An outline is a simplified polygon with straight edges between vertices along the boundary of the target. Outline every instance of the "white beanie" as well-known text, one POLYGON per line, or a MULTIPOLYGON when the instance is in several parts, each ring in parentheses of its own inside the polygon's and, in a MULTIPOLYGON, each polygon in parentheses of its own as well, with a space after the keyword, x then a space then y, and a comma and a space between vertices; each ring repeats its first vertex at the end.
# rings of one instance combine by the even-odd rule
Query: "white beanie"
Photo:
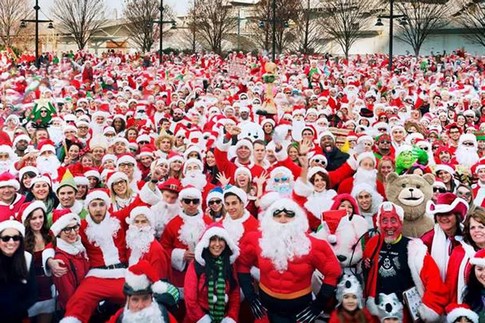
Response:
POLYGON ((139 215, 143 215, 147 218, 150 223, 150 226, 154 226, 155 222, 154 224, 153 214, 150 208, 146 206, 140 206, 133 208, 132 211, 131 210, 129 217, 126 218, 126 223, 131 226, 134 222, 135 218, 139 215))
POLYGON ((86 207, 94 200, 99 199, 104 201, 107 205, 109 208, 110 203, 110 199, 108 195, 105 191, 98 189, 99 190, 94 190, 87 194, 89 195, 86 196, 85 203, 86 207))
POLYGON ((226 195, 231 194, 236 195, 242 202, 244 206, 246 206, 248 202, 248 200, 247 193, 242 190, 243 189, 236 187, 238 186, 232 186, 229 188, 224 190, 223 194, 225 199, 226 197, 226 195))

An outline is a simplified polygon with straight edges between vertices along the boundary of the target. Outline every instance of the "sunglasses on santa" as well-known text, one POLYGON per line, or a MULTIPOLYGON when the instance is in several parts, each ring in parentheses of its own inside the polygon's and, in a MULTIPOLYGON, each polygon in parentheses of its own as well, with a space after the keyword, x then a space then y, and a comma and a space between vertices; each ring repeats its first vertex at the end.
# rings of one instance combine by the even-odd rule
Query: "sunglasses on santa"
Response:
POLYGON ((199 204, 200 203, 200 199, 193 199, 186 198, 182 199, 183 203, 187 204, 191 204, 191 203, 195 205, 195 204, 199 204))
POLYGON ((442 193, 446 193, 446 189, 442 188, 440 188, 434 187, 433 190, 434 193, 438 193, 436 192, 442 193))
POLYGON ((282 209, 275 210, 273 213, 273 216, 276 217, 283 213, 286 214, 286 217, 291 218, 295 217, 295 212, 291 210, 287 210, 286 208, 282 208, 282 209))

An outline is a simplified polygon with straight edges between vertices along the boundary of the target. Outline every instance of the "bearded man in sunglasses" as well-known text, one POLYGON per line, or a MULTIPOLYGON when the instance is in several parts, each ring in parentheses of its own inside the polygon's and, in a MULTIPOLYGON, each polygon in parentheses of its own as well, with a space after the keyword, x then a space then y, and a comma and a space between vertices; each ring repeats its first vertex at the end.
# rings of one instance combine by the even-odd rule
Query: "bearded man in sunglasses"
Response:
POLYGON ((179 198, 182 211, 168 222, 160 238, 160 242, 165 250, 171 257, 171 262, 172 270, 170 280, 173 285, 179 288, 181 299, 183 299, 183 294, 184 280, 188 263, 194 259, 194 252, 195 246, 206 227, 212 220, 202 212, 201 206, 202 198, 202 192, 191 185, 181 190, 179 194, 179 198))
POLYGON ((329 244, 323 240, 317 240, 308 234, 309 224, 304 211, 297 203, 290 199, 280 199, 272 204, 267 210, 261 220, 259 231, 248 232, 240 241, 240 255, 237 260, 237 268, 240 285, 254 316, 258 318, 268 316, 269 322, 288 323, 303 323, 312 322, 318 317, 335 293, 337 281, 341 273, 340 265, 329 244), (323 275, 322 287, 313 301, 312 299, 311 277, 314 270, 319 270, 323 275), (255 292, 250 272, 252 265, 260 268, 259 295, 255 292))

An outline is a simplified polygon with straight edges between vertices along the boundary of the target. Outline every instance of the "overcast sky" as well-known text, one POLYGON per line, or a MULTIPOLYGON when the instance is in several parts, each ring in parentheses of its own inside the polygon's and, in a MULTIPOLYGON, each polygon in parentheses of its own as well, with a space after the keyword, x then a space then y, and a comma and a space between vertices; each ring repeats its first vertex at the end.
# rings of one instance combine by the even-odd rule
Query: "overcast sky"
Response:
MULTIPOLYGON (((176 14, 183 14, 187 12, 189 4, 189 0, 164 0, 164 4, 168 4, 172 6, 176 14)), ((123 5, 122 6, 123 0, 104 0, 107 4, 108 9, 108 14, 110 14, 109 18, 114 18, 114 9, 118 10, 118 16, 120 16, 122 11, 123 5)), ((50 9, 55 0, 43 0, 38 2, 41 9, 46 15, 50 15, 50 9)), ((31 2, 34 4, 34 1, 31 2)))

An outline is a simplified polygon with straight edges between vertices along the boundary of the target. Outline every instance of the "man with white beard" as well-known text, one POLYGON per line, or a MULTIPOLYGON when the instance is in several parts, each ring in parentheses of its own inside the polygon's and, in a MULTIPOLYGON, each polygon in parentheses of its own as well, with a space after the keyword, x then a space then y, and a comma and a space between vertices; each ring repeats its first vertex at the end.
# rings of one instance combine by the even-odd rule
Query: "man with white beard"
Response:
POLYGON ((146 260, 156 272, 159 278, 157 279, 168 280, 168 275, 170 268, 170 260, 166 251, 162 248, 160 244, 155 238, 155 234, 153 214, 149 208, 145 206, 140 206, 133 209, 126 221, 129 227, 126 233, 126 241, 128 249, 128 263, 130 266, 135 264, 142 260, 146 260))
POLYGON ((155 235, 158 239, 162 234, 166 225, 172 218, 181 213, 182 209, 178 200, 178 195, 181 188, 181 184, 179 180, 174 178, 170 178, 159 186, 158 189, 160 190, 162 199, 157 203, 151 207, 151 211, 153 215, 153 226, 155 230, 155 235))
POLYGON ((47 139, 38 144, 39 155, 36 159, 36 165, 38 169, 40 174, 48 174, 52 180, 56 180, 58 177, 58 169, 61 164, 57 157, 54 143, 51 140, 47 139))
POLYGON ((13 165, 17 159, 17 158, 13 150, 10 146, 6 145, 0 145, 0 173, 7 172, 14 169, 13 165))
POLYGON ((240 285, 245 296, 255 317, 260 318, 267 314, 270 322, 313 322, 334 295, 338 279, 341 273, 340 265, 329 244, 325 241, 317 239, 308 235, 309 224, 305 212, 297 203, 290 199, 280 199, 272 204, 267 210, 261 220, 260 230, 251 232, 244 236, 240 243, 241 254, 237 260, 237 268, 240 285), (313 301, 312 299, 311 278, 313 273, 317 268, 323 275, 322 287, 313 301), (259 296, 255 292, 249 272, 255 264, 262 270, 259 285, 259 296))
POLYGON ((202 197, 204 201, 208 194, 215 186, 212 184, 207 182, 207 178, 203 171, 203 163, 199 159, 195 158, 190 158, 184 163, 183 170, 184 178, 182 178, 181 183, 184 187, 189 185, 193 186, 202 192, 202 197))
POLYGON ((357 163, 358 167, 353 177, 347 178, 340 183, 338 190, 338 194, 342 194, 345 193, 350 194, 353 188, 360 183, 364 183, 369 185, 373 187, 380 194, 385 197, 385 191, 383 183, 377 179, 376 160, 375 155, 371 152, 362 152, 357 157, 357 163))
POLYGON ((167 282, 160 281, 157 277, 156 269, 152 267, 147 261, 143 260, 128 268, 125 279, 125 283, 123 287, 124 294, 126 295, 126 305, 115 314, 109 321, 109 323, 123 323, 127 322, 132 323, 167 323, 178 322, 169 313, 165 307, 172 306, 178 302, 179 296, 177 289, 167 282))
MULTIPOLYGON (((463 165, 469 169, 478 162, 480 158, 477 151, 478 149, 478 145, 477 140, 475 135, 471 134, 462 134, 459 139, 458 145, 455 153, 455 157, 456 164, 463 165)), ((455 162, 452 161, 453 165, 455 162)))
POLYGON ((99 134, 103 135, 103 132, 104 128, 108 125, 107 122, 107 117, 110 115, 106 112, 102 111, 97 111, 93 113, 92 118, 90 124, 90 129, 92 129, 92 132, 93 136, 99 134))

